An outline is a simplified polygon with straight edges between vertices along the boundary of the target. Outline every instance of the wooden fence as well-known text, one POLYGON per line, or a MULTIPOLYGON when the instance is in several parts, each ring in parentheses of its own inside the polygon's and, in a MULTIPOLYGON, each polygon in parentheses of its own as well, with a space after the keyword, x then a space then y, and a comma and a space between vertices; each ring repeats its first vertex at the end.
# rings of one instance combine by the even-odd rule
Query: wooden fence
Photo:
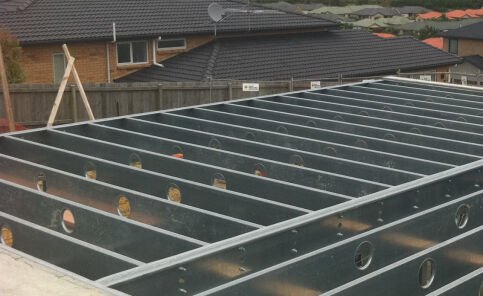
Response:
MULTIPOLYGON (((310 81, 292 81, 258 82, 260 86, 259 91, 253 92, 246 92, 242 90, 242 82, 236 81, 191 82, 173 83, 123 83, 101 84, 89 84, 83 85, 96 118, 103 118, 187 106, 240 98, 259 96, 273 94, 310 88, 310 81)), ((42 126, 46 124, 50 112, 58 89, 57 85, 20 84, 11 86, 11 94, 14 107, 15 118, 17 122, 26 126, 42 126)), ((79 93, 75 85, 68 85, 57 117, 56 124, 87 120, 87 115, 84 110, 79 93)), ((322 86, 337 84, 341 82, 337 78, 320 82, 322 86)), ((0 91, 0 118, 3 117, 3 97, 0 91)))

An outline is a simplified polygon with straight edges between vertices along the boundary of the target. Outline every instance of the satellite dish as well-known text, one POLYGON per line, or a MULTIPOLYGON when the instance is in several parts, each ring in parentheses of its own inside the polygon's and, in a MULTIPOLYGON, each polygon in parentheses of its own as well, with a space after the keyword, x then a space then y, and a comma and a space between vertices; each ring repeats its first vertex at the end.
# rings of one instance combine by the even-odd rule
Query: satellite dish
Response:
POLYGON ((208 13, 211 19, 216 23, 221 21, 225 17, 225 13, 226 13, 222 6, 217 3, 211 3, 208 8, 208 13))

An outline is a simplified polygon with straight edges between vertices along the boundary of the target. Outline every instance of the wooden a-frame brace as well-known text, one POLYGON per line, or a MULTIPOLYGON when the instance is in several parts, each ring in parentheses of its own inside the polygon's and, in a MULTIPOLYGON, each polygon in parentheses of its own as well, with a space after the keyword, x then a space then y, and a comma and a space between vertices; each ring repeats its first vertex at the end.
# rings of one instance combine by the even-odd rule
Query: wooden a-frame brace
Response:
POLYGON ((83 87, 77 71, 74 64, 75 58, 71 56, 66 44, 63 44, 62 47, 66 58, 68 62, 66 67, 65 72, 58 91, 51 113, 48 120, 47 127, 52 127, 59 109, 67 83, 71 73, 73 74, 74 78, 83 102, 87 112, 90 120, 94 120, 95 119, 83 87))

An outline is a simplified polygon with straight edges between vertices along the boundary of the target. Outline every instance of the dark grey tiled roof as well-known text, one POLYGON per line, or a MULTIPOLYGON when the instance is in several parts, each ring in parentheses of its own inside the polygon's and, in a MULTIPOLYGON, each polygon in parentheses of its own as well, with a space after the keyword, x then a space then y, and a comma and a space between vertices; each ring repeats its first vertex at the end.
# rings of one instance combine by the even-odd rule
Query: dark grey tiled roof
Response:
POLYGON ((430 10, 426 8, 419 6, 404 6, 402 7, 396 7, 397 10, 402 14, 417 14, 429 12, 430 10))
POLYGON ((483 70, 483 57, 479 55, 474 55, 470 56, 466 56, 464 57, 464 61, 469 63, 473 65, 481 70, 483 70))
POLYGON ((397 10, 392 8, 365 8, 354 13, 355 15, 362 16, 373 16, 377 14, 380 14, 386 16, 394 16, 402 14, 397 10))
POLYGON ((262 37, 227 39, 221 39, 187 53, 182 54, 164 62, 165 68, 152 67, 141 70, 118 80, 123 82, 166 81, 201 81, 210 76, 214 79, 239 79, 278 80, 294 78, 308 78, 333 77, 339 74, 355 76, 364 75, 394 74, 398 69, 405 70, 414 70, 459 63, 461 59, 411 38, 397 38, 383 39, 364 31, 350 30, 336 30, 338 31, 262 37))
POLYGON ((26 8, 35 0, 0 0, 0 13, 12 12, 25 9, 26 8))
POLYGON ((446 30, 456 29, 476 23, 482 21, 482 19, 465 19, 457 21, 430 21, 432 20, 424 21, 418 21, 396 26, 394 28, 398 30, 411 31, 419 31, 429 26, 439 31, 446 30))
POLYGON ((480 21, 480 22, 470 25, 457 29, 449 30, 445 32, 440 33, 440 35, 444 37, 470 39, 483 40, 483 21, 480 21))
MULTIPOLYGON (((116 22, 117 35, 119 39, 125 38, 196 34, 211 34, 215 30, 206 10, 213 0, 70 0, 36 0, 24 10, 14 13, 8 13, 0 19, 22 43, 63 42, 89 40, 107 40, 112 39, 112 23, 116 22)), ((337 25, 327 20, 289 13, 278 12, 265 14, 252 14, 249 19, 246 14, 234 14, 218 25, 218 32, 245 32, 249 30, 254 31, 263 31, 308 28, 319 28, 337 25)), ((244 8, 244 4, 237 1, 216 1, 225 8, 244 8)))

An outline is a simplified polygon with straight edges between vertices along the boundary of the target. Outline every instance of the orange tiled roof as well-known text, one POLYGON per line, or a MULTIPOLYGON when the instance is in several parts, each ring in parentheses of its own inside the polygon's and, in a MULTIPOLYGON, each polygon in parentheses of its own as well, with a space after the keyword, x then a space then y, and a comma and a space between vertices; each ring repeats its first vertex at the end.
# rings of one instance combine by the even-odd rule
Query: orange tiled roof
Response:
POLYGON ((483 15, 483 9, 468 9, 465 11, 468 16, 475 17, 475 18, 478 17, 482 17, 483 15))
POLYGON ((429 12, 421 14, 418 15, 418 18, 426 20, 435 19, 440 18, 442 15, 442 13, 436 11, 432 11, 430 12, 429 12))
POLYGON ((454 10, 446 13, 446 17, 449 19, 459 19, 467 17, 470 17, 467 14, 467 12, 463 10, 454 10))
POLYGON ((423 42, 434 47, 439 49, 443 49, 443 38, 441 37, 435 37, 433 38, 429 38, 422 41, 423 42))
POLYGON ((375 35, 382 38, 392 38, 396 37, 395 35, 387 33, 374 33, 374 35, 375 35))

